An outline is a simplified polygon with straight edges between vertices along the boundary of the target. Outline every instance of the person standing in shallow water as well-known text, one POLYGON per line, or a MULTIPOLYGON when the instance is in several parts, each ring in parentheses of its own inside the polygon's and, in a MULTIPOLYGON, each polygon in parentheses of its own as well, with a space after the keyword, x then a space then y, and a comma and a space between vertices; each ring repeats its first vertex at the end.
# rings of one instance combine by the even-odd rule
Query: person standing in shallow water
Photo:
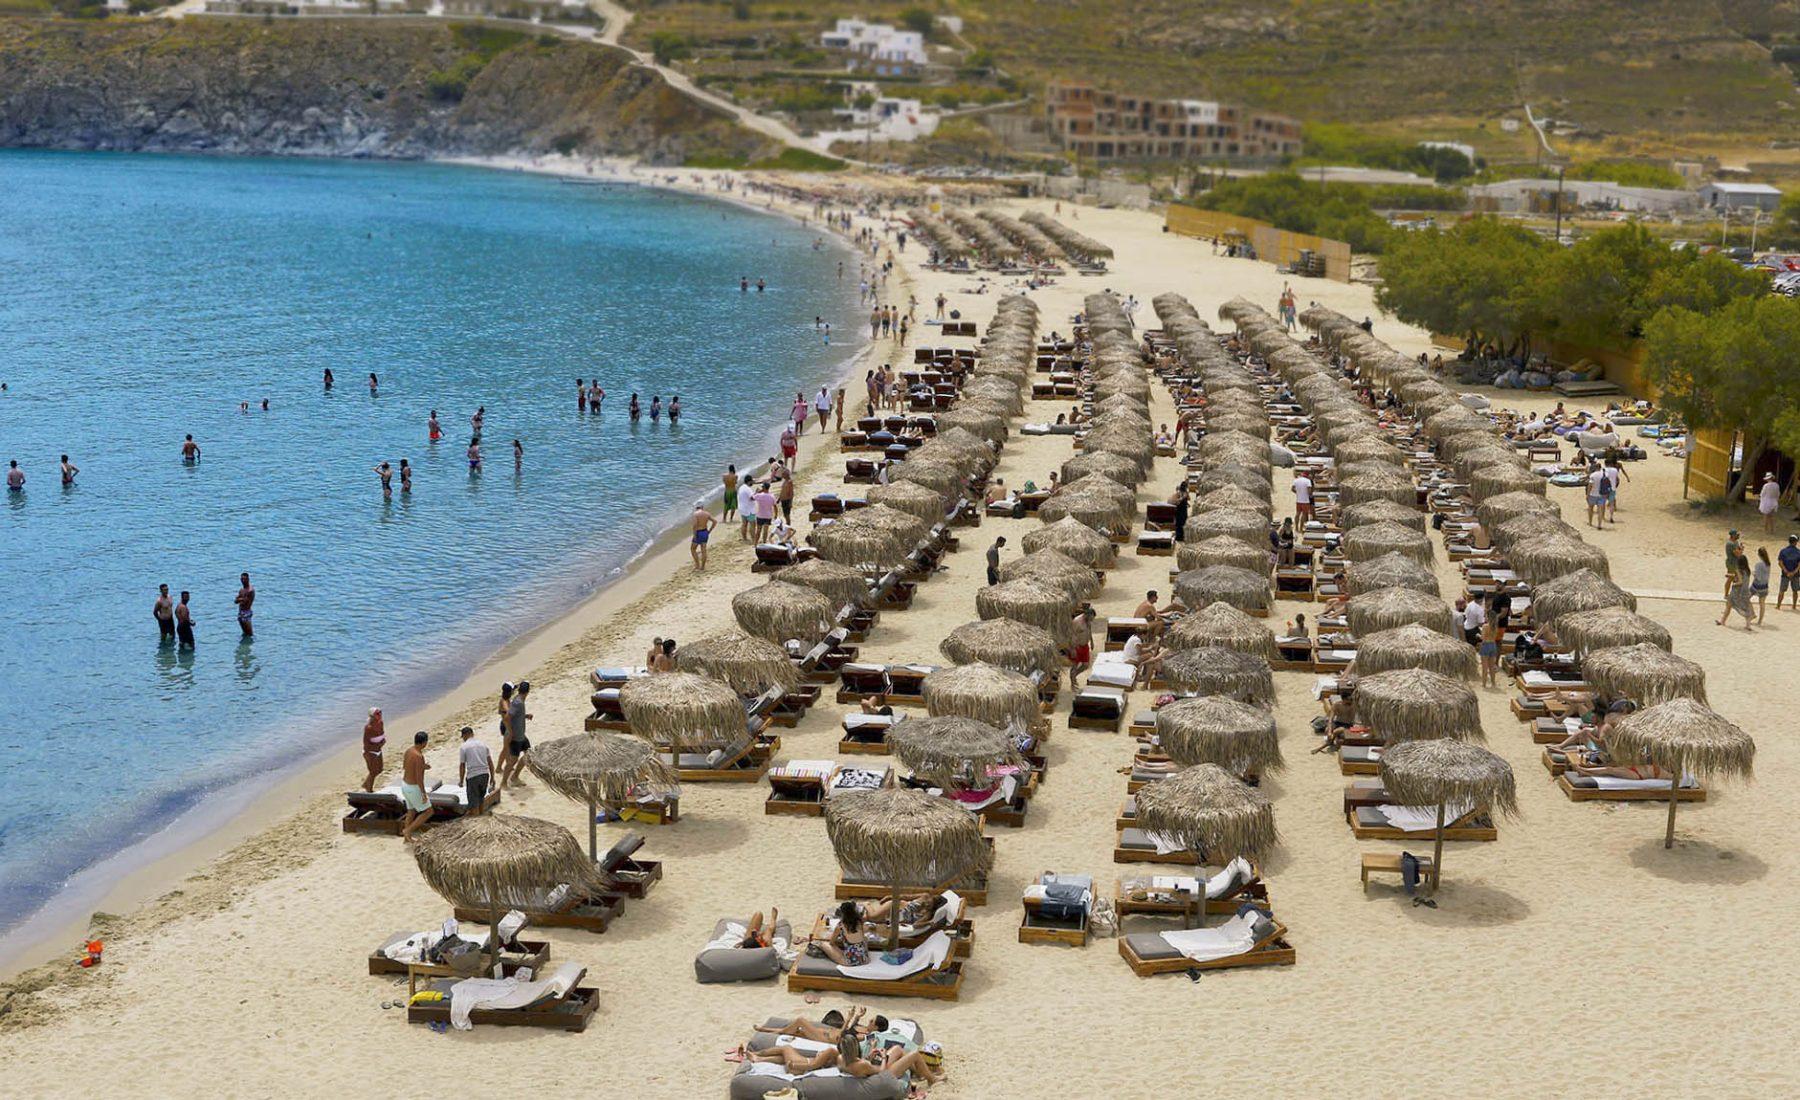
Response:
POLYGON ((638 395, 635 392, 631 395, 628 407, 629 419, 635 423, 640 419, 641 413, 641 408, 638 395))
POLYGON ((390 464, 384 460, 371 469, 378 474, 380 481, 384 500, 392 498, 392 488, 391 484, 392 472, 390 464))
POLYGON ((195 647, 195 638, 193 630, 193 620, 190 604, 190 593, 185 590, 180 593, 179 601, 174 608, 174 615, 179 648, 191 650, 195 647))
POLYGON ((412 470, 407 459, 402 458, 399 471, 401 482, 401 490, 403 494, 409 494, 412 488, 412 470))
POLYGON ((668 407, 668 416, 671 427, 678 423, 681 413, 681 403, 679 395, 674 395, 668 407))
POLYGON ((649 410, 651 418, 653 422, 659 421, 661 417, 662 405, 660 395, 653 395, 649 410))
POLYGON ((170 598, 168 584, 160 584, 159 594, 153 605, 153 616, 157 624, 159 633, 159 641, 165 643, 174 640, 176 633, 173 600, 170 598))
POLYGON ((428 421, 428 441, 432 443, 439 442, 444 436, 438 418, 437 410, 432 409, 428 421))
POLYGON ((241 587, 234 600, 237 607, 237 619, 244 639, 253 638, 252 616, 256 592, 250 581, 250 575, 245 572, 240 574, 241 587))

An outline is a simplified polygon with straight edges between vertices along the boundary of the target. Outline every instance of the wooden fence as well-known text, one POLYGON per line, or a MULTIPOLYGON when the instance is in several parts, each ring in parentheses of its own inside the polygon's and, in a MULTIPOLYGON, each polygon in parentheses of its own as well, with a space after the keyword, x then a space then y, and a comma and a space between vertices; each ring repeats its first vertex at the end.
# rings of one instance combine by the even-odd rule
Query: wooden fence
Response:
POLYGON ((1288 266, 1298 260, 1301 251, 1310 251, 1324 259, 1326 278, 1348 283, 1351 278, 1351 247, 1345 242, 1280 229, 1258 220, 1171 203, 1167 208, 1166 225, 1169 231, 1185 236, 1204 238, 1222 238, 1241 237, 1253 247, 1259 260, 1288 266))

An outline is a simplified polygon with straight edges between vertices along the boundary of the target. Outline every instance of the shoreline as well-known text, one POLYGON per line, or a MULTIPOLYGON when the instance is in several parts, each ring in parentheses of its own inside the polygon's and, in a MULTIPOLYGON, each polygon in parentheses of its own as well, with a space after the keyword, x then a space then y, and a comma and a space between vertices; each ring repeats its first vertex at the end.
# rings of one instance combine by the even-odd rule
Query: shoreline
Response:
MULTIPOLYGON (((317 801, 341 798, 344 776, 356 776, 361 751, 347 744, 304 751, 280 766, 281 776, 255 776, 208 793, 154 831, 75 873, 45 903, 8 929, 0 940, 0 982, 9 981, 64 954, 101 923, 133 918, 216 860, 304 815, 317 801)), ((499 666, 525 664, 535 674, 566 648, 637 601, 678 577, 691 563, 686 553, 686 515, 676 516, 577 603, 502 642, 478 660, 453 685, 387 721, 395 729, 431 729, 435 748, 458 716, 491 694, 491 682, 499 666)), ((416 163, 537 174, 562 179, 620 182, 723 202, 757 214, 777 217, 828 237, 860 260, 864 255, 846 235, 827 226, 813 224, 792 210, 665 179, 644 178, 597 161, 591 176, 584 161, 556 168, 519 158, 425 158, 416 163)), ((877 350, 877 342, 861 338, 841 346, 848 352, 828 380, 845 387, 847 403, 855 371, 877 350)), ((720 177, 744 178, 732 170, 668 169, 713 183, 720 177)), ((804 447, 796 476, 812 474, 822 449, 804 447)), ((722 498, 722 486, 705 491, 697 501, 714 504, 722 498)), ((781 428, 776 424, 766 436, 764 452, 773 451, 781 428)), ((762 471, 767 461, 738 462, 740 472, 762 471)), ((897 263, 898 287, 911 285, 910 270, 897 263)))

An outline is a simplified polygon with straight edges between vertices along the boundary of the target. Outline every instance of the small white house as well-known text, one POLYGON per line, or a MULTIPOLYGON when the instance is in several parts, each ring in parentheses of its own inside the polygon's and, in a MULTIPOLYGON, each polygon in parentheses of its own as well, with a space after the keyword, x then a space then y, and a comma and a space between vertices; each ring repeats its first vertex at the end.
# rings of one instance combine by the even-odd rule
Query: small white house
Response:
POLYGON ((868 69, 878 75, 909 76, 928 63, 923 35, 918 32, 900 30, 890 24, 870 23, 856 19, 838 19, 833 29, 821 34, 820 47, 850 55, 849 69, 868 69))
POLYGON ((1775 187, 1765 184, 1713 181, 1699 188, 1700 201, 1709 209, 1726 211, 1753 210, 1772 212, 1781 204, 1782 192, 1775 187))

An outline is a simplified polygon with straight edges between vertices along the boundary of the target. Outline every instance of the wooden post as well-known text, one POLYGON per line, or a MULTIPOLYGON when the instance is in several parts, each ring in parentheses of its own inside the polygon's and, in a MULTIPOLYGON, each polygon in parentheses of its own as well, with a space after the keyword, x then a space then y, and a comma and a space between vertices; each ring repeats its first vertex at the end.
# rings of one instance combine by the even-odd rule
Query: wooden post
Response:
POLYGON ((1669 799, 1665 843, 1665 849, 1671 849, 1673 845, 1678 792, 1682 777, 1682 768, 1678 767, 1674 771, 1670 783, 1669 799))
POLYGON ((1440 880, 1445 821, 1445 804, 1441 801, 1437 807, 1437 814, 1432 866, 1431 871, 1431 887, 1430 894, 1434 896, 1438 889, 1440 880))
POLYGON ((896 872, 893 880, 892 889, 891 907, 889 915, 890 928, 889 947, 890 951, 897 951, 899 947, 899 935, 901 900, 901 887, 899 878, 896 872))
POLYGON ((597 862, 597 807, 596 802, 590 793, 587 805, 588 812, 589 852, 591 861, 597 862))

